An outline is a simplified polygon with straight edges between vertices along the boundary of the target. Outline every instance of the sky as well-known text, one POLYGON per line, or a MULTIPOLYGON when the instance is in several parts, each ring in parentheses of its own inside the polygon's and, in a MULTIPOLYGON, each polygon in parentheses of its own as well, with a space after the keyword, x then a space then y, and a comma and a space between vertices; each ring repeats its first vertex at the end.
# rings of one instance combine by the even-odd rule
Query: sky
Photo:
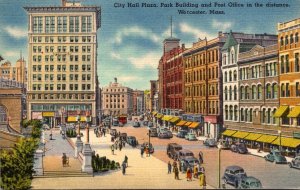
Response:
MULTIPOLYGON (((197 41, 206 37, 209 39, 216 37, 219 31, 226 32, 231 31, 249 33, 262 33, 277 34, 277 23, 292 20, 300 17, 300 0, 287 0, 283 1, 275 0, 260 0, 234 1, 232 2, 250 3, 254 5, 256 1, 264 4, 270 2, 280 3, 284 2, 290 5, 286 8, 257 8, 253 7, 247 8, 229 7, 229 0, 214 0, 210 1, 204 0, 181 0, 173 1, 151 0, 137 1, 129 0, 81 0, 82 4, 87 5, 94 5, 101 6, 101 27, 98 31, 98 75, 101 87, 106 86, 117 77, 118 82, 133 89, 145 90, 150 88, 150 80, 158 80, 158 74, 157 66, 163 50, 163 40, 170 37, 170 21, 171 15, 173 22, 173 37, 179 38, 181 44, 184 43, 187 48, 192 46, 192 43, 197 41), (212 5, 216 2, 225 4, 226 7, 200 7, 196 8, 192 7, 160 7, 161 3, 170 3, 174 6, 178 3, 189 3, 206 4, 212 2, 212 5), (223 10, 226 14, 190 14, 182 15, 178 14, 178 10, 189 10, 193 11, 200 10, 204 11, 215 10, 223 10), (126 5, 131 2, 146 3, 158 4, 156 8, 151 7, 145 8, 146 7, 128 8, 126 5), (113 7, 116 3, 125 4, 125 8, 113 7)), ((61 0, 0 0, 0 54, 7 60, 14 64, 19 57, 21 51, 26 61, 28 52, 27 45, 27 40, 28 18, 23 6, 61 6, 61 0)))

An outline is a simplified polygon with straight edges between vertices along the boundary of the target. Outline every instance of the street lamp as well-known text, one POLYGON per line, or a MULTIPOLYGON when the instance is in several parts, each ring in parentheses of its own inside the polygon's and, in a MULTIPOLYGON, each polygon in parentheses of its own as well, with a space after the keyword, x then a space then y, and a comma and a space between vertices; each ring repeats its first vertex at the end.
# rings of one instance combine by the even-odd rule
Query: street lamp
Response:
POLYGON ((148 135, 148 144, 149 148, 148 153, 149 151, 149 158, 150 156, 150 138, 151 130, 149 128, 148 135))
POLYGON ((221 168, 221 150, 222 146, 220 143, 217 145, 218 149, 218 187, 220 190, 221 186, 221 170, 220 172, 221 168))
POLYGON ((280 154, 282 149, 281 144, 281 132, 282 134, 281 130, 278 130, 279 140, 279 148, 280 154))
POLYGON ((63 107, 62 106, 60 110, 61 118, 61 125, 65 124, 64 123, 64 118, 65 108, 63 107))
POLYGON ((89 123, 91 120, 90 111, 88 110, 86 110, 85 114, 86 112, 86 143, 89 143, 89 123))
POLYGON ((80 115, 80 111, 78 108, 77 113, 77 115, 76 119, 78 123, 77 136, 77 138, 80 138, 80 119, 81 119, 80 115))

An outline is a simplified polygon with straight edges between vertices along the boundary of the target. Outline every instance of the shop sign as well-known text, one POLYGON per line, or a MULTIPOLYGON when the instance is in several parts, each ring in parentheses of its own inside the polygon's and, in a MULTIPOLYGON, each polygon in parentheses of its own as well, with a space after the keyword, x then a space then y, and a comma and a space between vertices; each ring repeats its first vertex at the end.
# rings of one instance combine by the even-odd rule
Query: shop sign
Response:
POLYGON ((32 112, 32 119, 36 119, 41 120, 43 116, 42 117, 42 112, 32 112))
POLYGON ((217 116, 204 116, 204 122, 207 122, 210 123, 208 122, 216 124, 217 122, 217 116))
POLYGON ((44 117, 54 117, 54 112, 43 112, 42 115, 44 117))

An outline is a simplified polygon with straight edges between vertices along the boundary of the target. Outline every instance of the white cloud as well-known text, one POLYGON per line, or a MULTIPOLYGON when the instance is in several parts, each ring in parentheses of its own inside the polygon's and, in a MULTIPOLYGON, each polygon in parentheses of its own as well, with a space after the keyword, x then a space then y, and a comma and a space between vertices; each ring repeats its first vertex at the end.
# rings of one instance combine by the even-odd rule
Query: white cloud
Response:
POLYGON ((20 52, 16 51, 5 51, 3 55, 5 56, 3 57, 15 57, 20 55, 20 52))
POLYGON ((231 22, 220 22, 214 19, 213 19, 212 23, 212 27, 221 31, 226 31, 232 27, 233 25, 233 23, 231 22))
POLYGON ((121 59, 121 55, 114 52, 110 52, 112 53, 110 54, 112 58, 119 60, 121 59))
POLYGON ((200 39, 205 39, 203 38, 207 37, 207 39, 212 39, 215 37, 210 34, 195 27, 188 24, 184 22, 183 22, 179 24, 179 28, 181 32, 186 33, 193 35, 195 39, 202 38, 200 39))
POLYGON ((142 69, 149 66, 153 68, 157 68, 158 63, 161 55, 160 54, 152 53, 148 53, 140 57, 130 57, 128 58, 129 62, 137 68, 142 69))
POLYGON ((130 81, 135 81, 139 80, 139 77, 135 76, 119 76, 117 77, 118 81, 120 81, 121 83, 132 82, 130 81))
POLYGON ((121 44, 122 42, 124 37, 132 36, 137 37, 142 37, 147 38, 156 43, 161 43, 161 41, 160 37, 155 34, 150 30, 148 30, 144 28, 137 26, 131 26, 133 27, 128 27, 120 29, 116 34, 114 39, 115 39, 114 43, 121 44))
POLYGON ((27 32, 26 29, 14 26, 8 26, 3 29, 10 35, 10 36, 15 38, 17 39, 21 38, 25 38, 27 36, 27 32))

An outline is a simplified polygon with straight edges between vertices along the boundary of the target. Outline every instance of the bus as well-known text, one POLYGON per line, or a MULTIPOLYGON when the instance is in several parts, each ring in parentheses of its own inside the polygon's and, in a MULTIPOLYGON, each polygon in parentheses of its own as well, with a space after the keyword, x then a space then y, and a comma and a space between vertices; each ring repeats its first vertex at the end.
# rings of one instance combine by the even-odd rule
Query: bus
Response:
POLYGON ((121 115, 118 117, 118 121, 124 125, 127 123, 127 116, 125 115, 121 115))

